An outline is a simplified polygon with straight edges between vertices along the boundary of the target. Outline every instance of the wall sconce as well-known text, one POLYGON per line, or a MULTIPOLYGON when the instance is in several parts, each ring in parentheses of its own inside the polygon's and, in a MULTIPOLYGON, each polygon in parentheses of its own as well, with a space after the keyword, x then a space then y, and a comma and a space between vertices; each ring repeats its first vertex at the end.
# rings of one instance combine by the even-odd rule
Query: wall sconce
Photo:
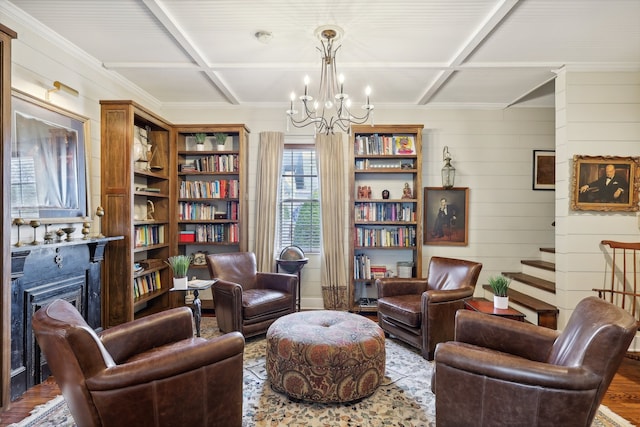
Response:
POLYGON ((448 150, 448 146, 443 147, 443 160, 446 162, 441 171, 442 181, 442 187, 445 189, 451 189, 454 185, 455 178, 455 174, 456 170, 451 164, 451 156, 448 150))
POLYGON ((73 88, 62 83, 58 81, 54 81, 53 84, 54 88, 46 91, 46 100, 49 101, 50 99, 50 95, 52 92, 56 92, 60 90, 63 90, 75 96, 79 96, 79 92, 73 88))

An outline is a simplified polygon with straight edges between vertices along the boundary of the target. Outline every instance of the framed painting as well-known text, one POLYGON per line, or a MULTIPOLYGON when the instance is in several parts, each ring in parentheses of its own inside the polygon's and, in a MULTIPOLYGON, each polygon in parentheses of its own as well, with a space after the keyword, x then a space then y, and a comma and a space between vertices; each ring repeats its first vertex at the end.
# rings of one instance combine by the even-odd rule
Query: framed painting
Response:
POLYGON ((573 160, 573 174, 571 188, 572 195, 571 206, 572 210, 599 211, 638 211, 638 191, 640 179, 639 157, 593 156, 574 155, 573 160))
POLYGON ((555 190, 555 151, 551 150, 533 150, 533 176, 532 190, 555 190))
POLYGON ((437 245, 466 246, 468 243, 469 189, 465 187, 446 189, 439 187, 424 187, 424 210, 423 243, 426 245, 437 245))
POLYGON ((89 136, 89 120, 85 117, 80 116, 33 97, 25 93, 14 90, 12 94, 11 189, 11 217, 26 220, 39 220, 43 223, 77 223, 85 221, 89 213, 89 174, 88 167, 89 151, 85 141, 89 136))

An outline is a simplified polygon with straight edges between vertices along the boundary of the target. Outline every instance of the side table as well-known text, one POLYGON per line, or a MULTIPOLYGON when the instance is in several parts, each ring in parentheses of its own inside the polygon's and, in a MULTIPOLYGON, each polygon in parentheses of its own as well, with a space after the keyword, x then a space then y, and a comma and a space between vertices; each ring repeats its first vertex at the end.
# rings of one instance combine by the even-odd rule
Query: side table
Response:
POLYGON ((308 258, 301 258, 303 259, 292 260, 276 259, 277 267, 277 271, 280 272, 280 269, 284 270, 284 272, 292 274, 297 274, 298 278, 297 289, 297 311, 300 312, 301 290, 301 271, 304 266, 308 263, 308 258))
POLYGON ((473 298, 464 301, 465 308, 471 310, 491 315, 493 315, 524 322, 525 314, 518 311, 510 307, 506 309, 498 309, 494 307, 493 302, 483 298, 473 298))
POLYGON ((218 279, 206 280, 195 279, 188 282, 188 286, 187 289, 181 289, 171 288, 170 291, 193 291, 194 297, 192 305, 192 310, 194 318, 196 329, 196 336, 199 337, 201 336, 200 330, 202 313, 201 310, 201 301, 199 297, 199 291, 208 289, 216 283, 218 279))

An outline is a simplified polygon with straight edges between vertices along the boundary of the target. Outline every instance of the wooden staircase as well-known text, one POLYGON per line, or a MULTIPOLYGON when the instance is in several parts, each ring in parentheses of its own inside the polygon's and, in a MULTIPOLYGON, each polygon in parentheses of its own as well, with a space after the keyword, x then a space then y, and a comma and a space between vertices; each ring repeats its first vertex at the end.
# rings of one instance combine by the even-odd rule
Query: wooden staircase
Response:
MULTIPOLYGON (((512 280, 508 293, 510 306, 524 313, 528 322, 553 329, 557 329, 558 309, 555 305, 555 248, 540 248, 541 260, 521 260, 522 267, 521 272, 503 272, 502 274, 512 280)), ((486 284, 482 286, 486 298, 491 300, 493 296, 490 286, 486 284)))

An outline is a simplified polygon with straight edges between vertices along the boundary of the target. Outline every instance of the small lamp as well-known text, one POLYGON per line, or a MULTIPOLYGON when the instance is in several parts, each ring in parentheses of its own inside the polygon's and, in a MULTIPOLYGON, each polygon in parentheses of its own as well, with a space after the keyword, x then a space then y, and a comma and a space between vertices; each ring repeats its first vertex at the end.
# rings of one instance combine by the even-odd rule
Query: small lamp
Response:
POLYGON ((451 156, 448 150, 448 146, 443 147, 443 160, 446 162, 441 171, 442 181, 442 187, 445 189, 450 189, 454 186, 455 176, 455 168, 451 164, 451 156))

